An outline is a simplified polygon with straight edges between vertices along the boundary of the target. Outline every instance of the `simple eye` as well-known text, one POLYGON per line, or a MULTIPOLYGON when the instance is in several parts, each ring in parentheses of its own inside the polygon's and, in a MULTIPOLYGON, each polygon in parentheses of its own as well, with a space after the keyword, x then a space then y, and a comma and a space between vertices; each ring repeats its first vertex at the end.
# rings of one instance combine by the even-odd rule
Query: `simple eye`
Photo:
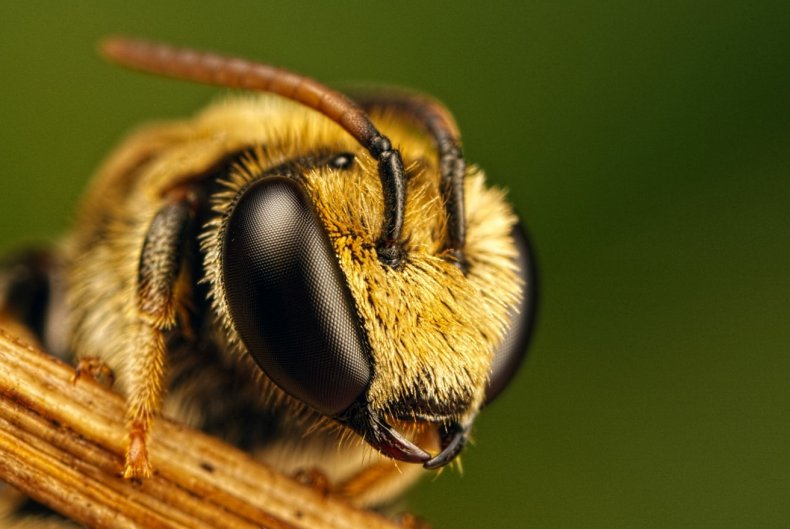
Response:
POLYGON ((302 186, 294 180, 280 176, 271 176, 257 182, 244 191, 229 218, 224 240, 222 268, 227 304, 236 329, 247 349, 269 378, 288 393, 325 415, 334 416, 345 410, 366 390, 372 375, 365 337, 357 318, 355 306, 330 242, 302 186))
POLYGON ((490 403, 505 389, 516 373, 526 354, 527 347, 533 330, 537 301, 537 277, 533 256, 524 227, 519 224, 514 227, 512 232, 518 251, 517 263, 520 270, 520 275, 524 282, 524 287, 522 291, 522 299, 517 311, 511 311, 510 316, 511 324, 503 342, 494 356, 491 375, 486 392, 486 404, 490 403))

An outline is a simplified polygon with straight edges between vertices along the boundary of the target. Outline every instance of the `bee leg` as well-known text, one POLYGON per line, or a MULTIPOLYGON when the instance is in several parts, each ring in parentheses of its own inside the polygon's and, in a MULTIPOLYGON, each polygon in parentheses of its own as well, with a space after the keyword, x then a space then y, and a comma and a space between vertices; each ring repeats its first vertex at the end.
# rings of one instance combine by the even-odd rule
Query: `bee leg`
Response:
POLYGON ((309 486, 323 495, 327 495, 331 489, 331 484, 329 478, 319 469, 314 467, 307 469, 300 469, 292 476, 301 483, 309 486))
POLYGON ((176 285, 182 270, 184 235, 193 218, 191 203, 185 192, 161 208, 153 219, 145 238, 139 264, 137 284, 137 302, 138 328, 136 340, 136 354, 130 361, 130 380, 127 399, 128 405, 128 430, 129 434, 125 466, 123 474, 126 479, 139 479, 151 476, 151 467, 149 463, 147 443, 153 416, 160 411, 165 374, 166 345, 165 341, 166 333, 177 325, 178 301, 176 285))
POLYGON ((400 89, 387 88, 380 91, 360 91, 351 95, 367 112, 392 112, 427 132, 436 145, 441 179, 440 189, 444 202, 448 221, 444 249, 460 268, 465 271, 468 265, 464 258, 465 228, 464 178, 466 169, 465 160, 461 149, 460 134, 452 114, 441 102, 429 96, 400 89))
POLYGON ((112 387, 115 381, 115 375, 112 369, 98 357, 89 356, 80 358, 75 369, 75 373, 72 382, 75 383, 81 378, 86 376, 93 380, 105 383, 106 387, 112 387))

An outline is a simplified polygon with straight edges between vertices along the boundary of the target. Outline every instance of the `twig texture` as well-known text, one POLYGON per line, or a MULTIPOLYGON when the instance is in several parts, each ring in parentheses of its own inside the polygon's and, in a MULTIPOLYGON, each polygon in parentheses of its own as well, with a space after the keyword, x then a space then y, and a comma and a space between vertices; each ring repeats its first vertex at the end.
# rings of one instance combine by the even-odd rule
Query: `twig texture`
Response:
POLYGON ((0 480, 8 482, 42 503, 90 528, 201 528, 252 529, 261 527, 275 529, 397 529, 398 525, 374 513, 357 509, 314 488, 277 473, 253 460, 246 454, 201 433, 165 420, 156 420, 149 448, 155 475, 142 483, 134 483, 120 478, 125 444, 125 406, 122 398, 96 382, 83 378, 76 381, 71 367, 39 351, 0 328, 0 480))

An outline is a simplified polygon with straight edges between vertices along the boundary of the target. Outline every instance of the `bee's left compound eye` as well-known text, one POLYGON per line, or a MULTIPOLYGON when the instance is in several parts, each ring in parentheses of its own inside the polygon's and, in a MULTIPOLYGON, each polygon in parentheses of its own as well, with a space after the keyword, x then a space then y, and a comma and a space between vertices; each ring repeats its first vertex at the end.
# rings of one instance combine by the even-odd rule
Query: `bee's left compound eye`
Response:
POLYGON ((243 192, 227 221, 222 258, 223 279, 228 308, 236 330, 247 349, 267 375, 286 392, 325 415, 336 416, 345 410, 366 390, 372 375, 365 337, 357 317, 354 303, 336 259, 334 250, 302 186, 296 180, 273 175, 256 182, 243 192))

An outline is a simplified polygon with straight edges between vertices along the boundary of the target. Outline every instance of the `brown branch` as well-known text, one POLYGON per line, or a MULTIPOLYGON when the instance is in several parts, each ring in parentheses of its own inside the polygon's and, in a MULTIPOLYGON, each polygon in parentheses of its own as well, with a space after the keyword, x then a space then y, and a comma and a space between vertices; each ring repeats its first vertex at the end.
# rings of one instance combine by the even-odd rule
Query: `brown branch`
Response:
POLYGON ((248 455, 203 434, 166 420, 155 421, 149 452, 156 475, 140 484, 120 478, 125 444, 125 407, 122 398, 88 378, 73 382, 74 372, 72 368, 0 329, 0 478, 64 515, 91 528, 189 528, 354 529, 394 529, 401 527, 374 513, 356 509, 345 502, 276 472, 251 459, 248 455))

